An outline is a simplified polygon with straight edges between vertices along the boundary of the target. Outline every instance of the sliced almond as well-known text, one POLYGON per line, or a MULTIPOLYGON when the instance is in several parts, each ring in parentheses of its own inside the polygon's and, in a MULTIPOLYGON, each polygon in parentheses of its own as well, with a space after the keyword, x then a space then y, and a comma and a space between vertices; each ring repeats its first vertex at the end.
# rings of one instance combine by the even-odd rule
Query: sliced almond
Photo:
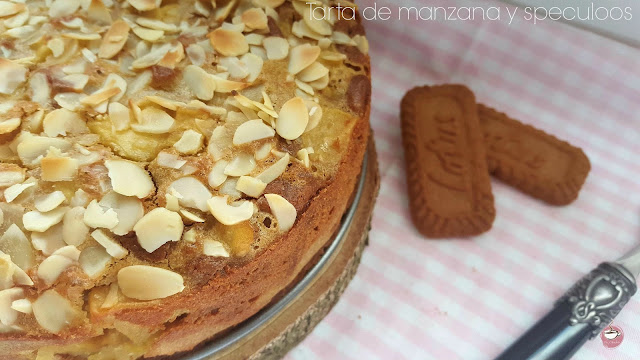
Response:
POLYGON ((150 195, 156 189, 148 172, 134 163, 124 160, 108 160, 104 162, 108 170, 108 174, 114 191, 122 195, 129 196, 135 196, 142 199, 150 195))
POLYGON ((8 326, 12 325, 16 322, 18 315, 17 311, 11 309, 11 305, 14 301, 24 297, 24 290, 20 288, 10 288, 12 289, 0 290, 0 325, 8 326))
POLYGON ((272 213, 276 218, 280 232, 286 232, 293 227, 297 216, 297 212, 295 208, 291 203, 281 196, 276 194, 265 194, 265 198, 266 198, 272 213))
POLYGON ((118 284, 122 293, 126 296, 138 300, 151 300, 165 298, 183 291, 184 285, 182 276, 172 271, 156 267, 144 265, 135 265, 121 268, 117 274, 118 284))
POLYGON ((283 38, 279 37, 268 37, 264 39, 263 44, 267 54, 267 58, 270 60, 281 60, 287 58, 289 51, 289 44, 287 40, 283 38))
MULTIPOLYGON (((37 300, 33 302, 32 307, 33 313, 38 324, 46 330, 52 333, 57 333, 74 322, 74 320, 80 316, 80 311, 74 308, 69 301, 54 290, 52 289, 46 291, 39 296, 37 300)), ((67 0, 57 0, 61 2, 67 0)))
POLYGON ((299 45, 291 49, 290 56, 290 60, 288 70, 289 74, 295 75, 297 74, 312 64, 316 61, 320 54, 321 50, 318 46, 314 46, 307 44, 302 44, 304 45, 299 45))
POLYGON ((133 230, 134 226, 144 215, 144 208, 142 203, 138 198, 134 197, 121 195, 114 191, 110 191, 100 200, 99 204, 114 211, 117 215, 118 222, 116 226, 109 229, 116 235, 126 235, 133 230))
POLYGON ((80 253, 78 261, 81 267, 86 274, 93 279, 97 278, 104 273, 108 264, 113 260, 112 256, 102 247, 98 246, 91 246, 86 248, 80 253))
POLYGON ((271 143, 265 143, 255 151, 254 156, 255 159, 259 161, 265 159, 270 153, 273 146, 273 144, 271 143))
POLYGON ((186 49, 186 53, 189 59, 193 65, 198 66, 202 66, 204 63, 206 59, 206 55, 205 51, 202 46, 201 46, 197 44, 190 44, 186 49))
POLYGON ((60 57, 64 52, 65 46, 64 41, 60 38, 56 38, 49 40, 47 43, 47 47, 51 50, 54 57, 60 57))
POLYGON ((0 187, 5 187, 20 183, 25 180, 25 170, 18 165, 5 163, 0 163, 0 187))
POLYGON ((155 42, 161 39, 164 35, 164 31, 162 30, 158 30, 150 29, 142 27, 134 27, 132 30, 134 34, 141 38, 143 40, 151 42, 155 42))
POLYGON ((287 152, 283 157, 276 162, 257 176, 257 180, 258 179, 267 184, 271 182, 280 176, 287 168, 290 161, 290 156, 287 152))
POLYGON ((55 182, 58 181, 69 181, 74 179, 77 173, 79 165, 76 159, 64 156, 60 156, 59 154, 50 151, 41 161, 42 176, 42 180, 55 182))
POLYGON ((266 125, 263 121, 258 119, 259 120, 251 120, 246 122, 242 124, 237 128, 233 138, 233 145, 240 145, 263 139, 268 138, 275 136, 275 131, 271 127, 266 125))
POLYGON ((311 82, 319 79, 323 77, 329 73, 329 69, 324 66, 318 62, 315 62, 300 72, 297 76, 298 79, 304 82, 311 82))
POLYGON ((70 111, 78 111, 84 107, 82 100, 87 97, 85 94, 71 93, 59 93, 54 96, 54 101, 63 108, 70 111))
POLYGON ((252 0, 252 4, 259 7, 264 8, 269 7, 274 9, 278 7, 283 4, 286 0, 252 0))
POLYGON ((109 290, 102 305, 101 306, 102 309, 106 309, 111 308, 117 304, 119 300, 119 289, 118 285, 116 282, 112 283, 111 284, 109 290))
POLYGON ((251 84, 248 83, 240 82, 224 79, 220 77, 215 75, 210 75, 214 80, 216 84, 216 91, 222 93, 230 93, 233 91, 239 91, 246 88, 251 84))
POLYGON ((268 29, 268 21, 267 17, 265 13, 262 9, 258 8, 251 8, 243 13, 241 16, 242 21, 248 28, 257 30, 268 29))
POLYGON ((117 242, 110 236, 106 234, 103 230, 98 229, 91 232, 91 237, 103 247, 104 247, 108 254, 112 256, 117 259, 121 259, 125 257, 129 252, 117 242))
POLYGON ((59 223, 62 219, 64 215, 68 208, 64 207, 59 207, 49 212, 43 213, 36 211, 32 211, 28 212, 23 215, 23 223, 26 230, 31 231, 43 232, 47 230, 51 227, 59 223))
POLYGON ((312 101, 305 101, 306 106, 309 111, 309 121, 305 130, 305 133, 310 131, 316 128, 322 118, 323 114, 322 107, 318 104, 312 101))
POLYGON ((121 93, 121 89, 114 87, 109 87, 111 88, 102 89, 95 92, 89 96, 86 97, 81 100, 81 103, 89 106, 94 107, 99 105, 105 102, 111 98, 121 93))
POLYGON ((177 241, 181 239, 183 228, 183 224, 182 220, 178 214, 163 208, 155 208, 145 215, 135 224, 134 229, 139 243, 143 249, 150 253, 156 250, 161 246, 170 241, 177 241))
POLYGON ((238 180, 236 185, 236 189, 241 192, 251 197, 257 198, 261 196, 267 185, 267 184, 260 180, 256 178, 248 176, 241 176, 238 180))
POLYGON ((264 60, 260 57, 251 53, 246 53, 239 59, 248 66, 247 67, 249 74, 245 81, 250 83, 254 82, 259 76, 261 74, 264 63, 264 60))
POLYGON ((249 46, 243 34, 239 32, 219 28, 208 34, 212 47, 219 53, 224 56, 239 56, 249 52, 249 46))
POLYGON ((179 153, 184 154, 188 154, 190 155, 195 154, 199 151, 202 146, 203 142, 203 136, 198 132, 190 129, 185 131, 181 137, 173 146, 179 153))
POLYGON ((226 167, 229 163, 225 160, 221 160, 216 162, 208 176, 208 183, 212 188, 216 188, 223 184, 227 178, 227 176, 224 172, 226 167))
POLYGON ((77 261, 80 254, 79 250, 73 246, 67 246, 57 250, 50 256, 43 260, 38 267, 37 273, 39 278, 43 280, 48 285, 52 285, 63 272, 75 262, 77 261))
MULTIPOLYGON (((303 20, 310 29, 316 33, 324 36, 328 36, 332 34, 332 26, 328 22, 324 20, 324 16, 320 17, 316 16, 314 12, 316 8, 311 5, 303 6, 304 11, 302 15, 303 20)), ((323 14, 328 13, 328 9, 325 7, 323 14)))
POLYGON ((81 206, 77 206, 67 211, 64 216, 62 222, 62 238, 66 244, 77 246, 81 245, 88 237, 90 228, 85 224, 84 219, 85 209, 81 206))
POLYGON ((33 232, 31 235, 31 243, 34 249, 42 252, 44 255, 48 256, 52 254, 57 250, 67 245, 63 239, 62 228, 62 224, 58 224, 53 226, 44 232, 33 232))
POLYGON ((319 79, 311 82, 308 84, 312 87, 317 90, 321 90, 327 87, 329 83, 329 76, 327 73, 326 75, 319 79))
POLYGON ((64 76, 60 80, 70 85, 71 88, 76 91, 82 91, 88 82, 89 78, 89 76, 84 74, 72 74, 64 76))
POLYGON ((118 225, 119 221, 117 213, 113 209, 104 207, 99 204, 96 200, 92 200, 87 207, 84 213, 83 218, 84 223, 88 226, 92 228, 102 228, 111 229, 118 225))
POLYGON ((177 212, 180 210, 179 199, 177 195, 178 193, 174 190, 171 187, 167 193, 165 193, 166 208, 171 211, 177 212))
POLYGON ((56 109, 45 116, 43 120, 44 133, 50 137, 55 137, 59 135, 66 136, 69 134, 76 134, 87 133, 89 130, 85 122, 77 113, 64 109, 56 109))
POLYGON ((253 204, 249 201, 243 201, 238 203, 237 206, 228 204, 228 196, 215 196, 208 200, 207 203, 209 210, 214 217, 221 223, 225 225, 233 225, 248 220, 253 216, 254 208, 253 204))
POLYGON ((64 202, 66 198, 63 192, 58 190, 43 196, 36 199, 34 204, 37 210, 41 212, 47 212, 52 210, 56 208, 64 202))
POLYGON ((162 151, 157 155, 156 160, 159 166, 165 167, 173 169, 179 169, 184 166, 187 162, 186 160, 182 159, 177 155, 168 152, 162 151))
POLYGON ((14 300, 11 304, 11 309, 12 309, 21 313, 27 314, 31 314, 32 312, 32 306, 31 302, 27 299, 16 299, 18 300, 14 300))
POLYGON ((156 107, 148 107, 140 112, 140 123, 133 123, 130 125, 133 130, 137 132, 156 134, 163 134, 168 132, 173 128, 175 121, 171 116, 164 111, 156 107))
POLYGON ((101 58, 108 59, 112 58, 120 52, 126 43, 130 29, 129 25, 124 20, 118 20, 113 23, 102 39, 102 42, 97 55, 101 58))
POLYGON ((0 17, 4 17, 14 15, 19 13, 20 12, 25 10, 26 8, 25 4, 21 3, 16 3, 8 1, 0 1, 0 17))
POLYGON ((120 103, 116 102, 110 102, 108 108, 108 115, 113 127, 114 131, 122 131, 128 129, 130 125, 131 121, 131 116, 130 111, 128 107, 120 103))
POLYGON ((81 4, 81 0, 53 0, 49 7, 49 15, 51 18, 64 17, 72 14, 76 12, 79 8, 81 4))
POLYGON ((140 25, 148 28, 157 30, 161 30, 165 32, 174 33, 179 31, 179 29, 176 25, 164 22, 156 19, 144 17, 136 17, 136 23, 140 25))
POLYGON ((30 277, 19 267, 12 261, 11 256, 1 251, 0 252, 0 289, 4 289, 9 288, 15 285, 20 285, 33 286, 34 284, 30 277))
POLYGON ((4 194, 5 200, 7 203, 11 203, 27 189, 33 186, 37 185, 37 182, 24 182, 26 183, 12 185, 6 189, 5 188, 4 194))
POLYGON ((213 98, 214 91, 216 90, 216 81, 203 69, 195 65, 188 65, 184 70, 184 79, 186 84, 196 97, 202 100, 209 100, 213 98))
POLYGON ((88 18, 93 21, 104 24, 111 24, 112 20, 109 9, 105 5, 102 0, 90 0, 90 3, 87 9, 88 18))
POLYGON ((14 62, 10 60, 4 58, 0 58, 0 93, 5 94, 10 94, 14 92, 20 85, 26 81, 26 76, 28 72, 28 69, 22 65, 14 62))
POLYGON ((139 11, 147 11, 155 9, 159 7, 161 3, 162 0, 127 0, 129 4, 139 11))
POLYGON ((290 140, 294 140, 304 133, 309 120, 309 116, 307 108, 303 99, 299 97, 295 97, 284 104, 280 110, 279 117, 276 121, 276 132, 285 139, 290 140))
MULTIPOLYGON (((11 224, 0 238, 0 251, 10 256, 13 263, 25 271, 32 267, 35 263, 35 254, 29 241, 20 228, 15 224, 11 224)), ((25 223, 25 228, 27 228, 27 223, 25 223)), ((47 225, 44 223, 43 227, 47 225)))
POLYGON ((297 159, 301 161, 303 165, 307 168, 309 168, 310 164, 309 153, 307 149, 302 149, 298 151, 296 155, 297 159))
POLYGON ((206 221, 203 218, 195 214, 194 213, 184 209, 180 209, 182 210, 179 210, 180 214, 186 219, 192 222, 199 223, 203 223, 206 221))
POLYGON ((234 157, 232 161, 226 166, 225 171, 225 175, 232 176, 241 176, 249 174, 256 166, 255 158, 251 155, 246 153, 240 153, 234 157))
POLYGON ((206 186, 194 177, 184 177, 172 182, 169 186, 169 188, 173 189, 180 195, 179 200, 180 205, 191 208, 194 208, 204 212, 208 211, 207 200, 213 196, 206 186))
POLYGON ((221 242, 209 239, 208 239, 203 242, 203 251, 204 255, 208 256, 217 257, 230 257, 229 253, 221 242))

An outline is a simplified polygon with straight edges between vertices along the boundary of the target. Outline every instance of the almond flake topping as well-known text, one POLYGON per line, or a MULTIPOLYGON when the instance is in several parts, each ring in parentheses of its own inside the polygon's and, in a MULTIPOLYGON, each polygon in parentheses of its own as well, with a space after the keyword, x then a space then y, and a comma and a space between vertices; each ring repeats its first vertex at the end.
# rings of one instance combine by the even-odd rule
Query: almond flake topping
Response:
POLYGON ((206 202, 211 213, 218 221, 224 225, 234 225, 250 219, 253 215, 254 209, 254 205, 249 201, 242 201, 235 204, 228 204, 229 195, 223 196, 214 196, 206 202))
POLYGON ((295 75, 305 69, 316 61, 320 54, 321 50, 318 46, 314 46, 307 44, 302 44, 304 45, 299 45, 291 49, 290 56, 290 60, 288 70, 290 74, 295 75))
POLYGON ((219 28, 208 34, 212 47, 218 52, 224 56, 239 56, 249 52, 249 46, 243 34, 239 32, 235 31, 219 28))
POLYGON ((268 21, 267 17, 265 13, 262 9, 258 8, 253 8, 244 12, 241 16, 242 21, 248 28, 258 30, 266 29, 268 26, 268 21))
MULTIPOLYGON (((141 11, 147 11, 155 9, 159 7, 160 7, 161 3, 162 0, 127 0, 131 6, 133 6, 136 10, 141 11)), ((63 0, 58 0, 61 1, 63 0)))
POLYGON ((264 39, 263 44, 267 54, 268 60, 280 60, 284 59, 288 56, 290 47, 289 43, 286 39, 279 37, 269 37, 264 39))
POLYGON ((258 179, 267 184, 278 178, 287 168, 290 161, 290 155, 286 152, 285 155, 272 165, 257 176, 257 180, 258 179))
POLYGON ((184 70, 184 79, 186 84, 196 97, 202 100, 211 100, 216 89, 216 81, 211 75, 201 68, 195 65, 189 65, 184 70))
POLYGON ((68 208, 64 207, 59 207, 51 211, 44 213, 37 211, 32 211, 28 212, 23 215, 23 223, 26 230, 31 231, 43 232, 47 230, 51 227, 59 223, 62 219, 64 215, 68 208))
POLYGON ((191 208, 194 208, 204 212, 208 210, 207 204, 207 200, 213 196, 204 184, 194 177, 184 177, 172 182, 169 186, 169 188, 175 190, 180 195, 178 198, 180 205, 191 208))
POLYGON ((135 196, 142 199, 154 192, 155 187, 151 178, 148 172, 134 163, 124 160, 108 160, 104 162, 108 170, 108 175, 111 180, 111 184, 114 191, 122 195, 129 196, 135 196))
POLYGON ((26 8, 25 4, 15 3, 8 1, 0 1, 0 17, 4 17, 13 15, 18 13, 26 9, 26 8))
POLYGON ((22 83, 26 81, 27 68, 20 64, 14 62, 8 59, 0 58, 0 93, 5 94, 10 94, 14 92, 22 83))
POLYGON ((84 249, 80 254, 78 260, 80 266, 87 275, 92 278, 97 278, 106 271, 107 266, 114 258, 102 247, 98 246, 91 246, 84 249))
POLYGON ((171 116, 164 111, 156 107, 151 106, 146 108, 141 111, 139 119, 139 123, 132 123, 130 126, 134 131, 143 133, 162 134, 169 132, 173 128, 175 121, 171 116))
MULTIPOLYGON (((80 316, 80 311, 74 308, 68 300, 53 289, 43 292, 32 305, 33 313, 38 324, 51 333, 57 333, 71 324, 74 320, 80 316)), ((57 0, 61 2, 66 0, 57 0)))
POLYGON ((142 27, 135 27, 132 29, 133 33, 142 39, 151 42, 155 42, 159 40, 164 36, 164 32, 163 30, 159 30, 149 29, 142 27))
POLYGON ((43 212, 47 212, 52 210, 56 208, 63 203, 67 199, 62 191, 54 191, 35 200, 35 206, 38 211, 43 212))
POLYGON ((81 206, 76 206, 67 211, 63 217, 61 230, 63 239, 66 244, 71 245, 78 246, 85 242, 89 234, 90 228, 85 224, 84 219, 85 209, 81 206))
POLYGON ((100 58, 109 59, 113 57, 121 51, 127 41, 130 28, 126 22, 122 20, 118 20, 112 24, 110 28, 104 36, 99 50, 98 55, 100 58))
POLYGON ((299 97, 296 97, 286 102, 281 108, 278 119, 276 121, 276 132, 285 139, 290 140, 294 140, 304 133, 309 120, 309 114, 307 108, 303 99, 299 97))
POLYGON ((57 250, 50 256, 43 260, 38 267, 37 275, 48 285, 53 284, 62 273, 75 262, 77 262, 80 252, 75 246, 66 246, 57 250))
POLYGON ((55 182, 56 181, 69 181, 74 179, 77 173, 79 165, 77 159, 71 158, 66 156, 62 156, 59 150, 55 151, 48 151, 47 156, 41 160, 42 180, 55 182))
POLYGON ((286 232, 293 227, 297 216, 297 212, 295 208, 291 203, 281 196, 276 194, 265 194, 265 198, 266 198, 272 213, 276 218, 280 232, 286 232))
POLYGON ((114 191, 110 191, 99 201, 99 205, 114 211, 117 214, 118 224, 109 229, 116 235, 126 235, 133 230, 134 226, 144 215, 144 208, 142 202, 137 197, 121 195, 114 191))
POLYGON ((241 176, 238 180, 236 185, 236 189, 241 192, 251 197, 256 198, 260 197, 265 189, 267 184, 259 179, 253 177, 247 176, 241 176))
POLYGON ((266 125, 263 121, 258 119, 259 120, 251 120, 246 122, 242 124, 237 128, 233 138, 233 145, 240 145, 267 138, 275 137, 275 133, 274 129, 266 125))
POLYGON ((217 257, 230 257, 229 253, 221 242, 213 240, 208 239, 203 242, 203 251, 204 255, 208 256, 217 257))
POLYGON ((97 242, 105 249, 107 253, 117 259, 121 259, 125 257, 129 252, 117 242, 110 236, 106 234, 103 230, 97 229, 99 230, 95 230, 91 233, 91 237, 97 242))
POLYGON ((185 287, 182 276, 172 271, 156 267, 144 265, 133 265, 121 269, 118 273, 117 277, 119 286, 121 291, 125 296, 138 300, 151 300, 165 298, 183 291, 185 287))
MULTIPOLYGON (((35 255, 30 243, 22 230, 15 224, 11 224, 0 238, 0 252, 5 253, 11 257, 12 262, 20 268, 26 271, 34 265, 35 261, 35 255)), ((26 223, 23 218, 25 230, 36 231, 38 230, 30 230, 30 228, 34 228, 31 221, 31 216, 29 216, 26 223)), ((46 223, 39 226, 41 228, 48 227, 46 223)))
POLYGON ((155 208, 141 218, 136 224, 133 229, 135 231, 139 243, 143 249, 150 253, 156 250, 161 246, 170 241, 177 241, 181 239, 183 228, 183 223, 181 217, 176 213, 163 208, 155 208))

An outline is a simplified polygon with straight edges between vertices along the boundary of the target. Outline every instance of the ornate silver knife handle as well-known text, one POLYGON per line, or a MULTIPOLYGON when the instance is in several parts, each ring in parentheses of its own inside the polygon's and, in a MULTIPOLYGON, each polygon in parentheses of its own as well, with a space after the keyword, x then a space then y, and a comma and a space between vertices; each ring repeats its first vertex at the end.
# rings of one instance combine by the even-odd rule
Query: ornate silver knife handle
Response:
POLYGON ((584 323, 591 325, 592 329, 590 339, 598 335, 618 314, 638 289, 631 274, 623 267, 615 263, 603 263, 576 283, 558 302, 567 302, 572 305, 571 315, 568 322, 572 325, 584 323))
POLYGON ((615 262, 607 262, 601 264, 587 275, 574 284, 568 292, 555 302, 554 309, 538 322, 495 360, 562 360, 569 359, 588 340, 598 335, 618 314, 637 290, 634 275, 626 268, 615 262))

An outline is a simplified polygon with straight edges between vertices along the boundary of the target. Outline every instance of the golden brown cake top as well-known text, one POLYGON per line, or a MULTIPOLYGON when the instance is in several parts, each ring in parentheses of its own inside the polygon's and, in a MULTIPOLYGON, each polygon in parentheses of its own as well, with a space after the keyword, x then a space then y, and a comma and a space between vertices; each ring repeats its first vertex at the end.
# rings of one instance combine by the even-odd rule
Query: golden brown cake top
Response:
POLYGON ((0 235, 0 333, 60 333, 87 322, 85 295, 93 289, 103 289, 107 296, 101 307, 131 306, 168 297, 203 283, 201 277, 181 272, 185 265, 204 256, 216 258, 220 267, 244 262, 292 227, 305 204, 298 201, 296 183, 309 188, 332 177, 344 153, 354 120, 361 115, 354 103, 362 96, 348 88, 351 79, 366 73, 366 65, 358 63, 368 51, 367 39, 344 24, 332 1, 236 0, 187 1, 155 0, 88 0, 0 1, 0 235))

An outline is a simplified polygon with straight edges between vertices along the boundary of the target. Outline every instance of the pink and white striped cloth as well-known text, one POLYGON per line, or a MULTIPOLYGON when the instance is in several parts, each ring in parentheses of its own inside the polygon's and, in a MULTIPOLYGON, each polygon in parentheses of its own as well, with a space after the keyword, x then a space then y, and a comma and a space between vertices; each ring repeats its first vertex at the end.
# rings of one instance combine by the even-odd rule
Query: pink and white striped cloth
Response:
MULTIPOLYGON (((382 182, 369 243, 357 274, 334 309, 299 346, 290 352, 288 359, 484 359, 493 358, 545 313, 570 285, 602 261, 615 259, 640 241, 640 51, 567 25, 548 21, 536 25, 517 18, 510 26, 507 21, 366 21, 373 65, 373 96, 371 120, 379 154, 382 182), (464 83, 475 92, 478 100, 583 148, 593 167, 578 200, 567 207, 551 207, 493 180, 497 215, 492 231, 471 240, 434 241, 423 238, 414 229, 409 218, 398 104, 406 91, 417 84, 464 83)), ((614 322, 626 334, 623 343, 615 349, 606 349, 598 338, 591 341, 574 357, 578 359, 640 359, 640 295, 636 296, 614 322)), ((447 1, 446 6, 506 6, 500 2, 447 1)), ((434 6, 434 1, 402 0, 402 6, 434 6)), ((398 10, 398 2, 378 0, 376 4, 398 10)), ((373 6, 373 0, 363 0, 360 7, 373 6)))

